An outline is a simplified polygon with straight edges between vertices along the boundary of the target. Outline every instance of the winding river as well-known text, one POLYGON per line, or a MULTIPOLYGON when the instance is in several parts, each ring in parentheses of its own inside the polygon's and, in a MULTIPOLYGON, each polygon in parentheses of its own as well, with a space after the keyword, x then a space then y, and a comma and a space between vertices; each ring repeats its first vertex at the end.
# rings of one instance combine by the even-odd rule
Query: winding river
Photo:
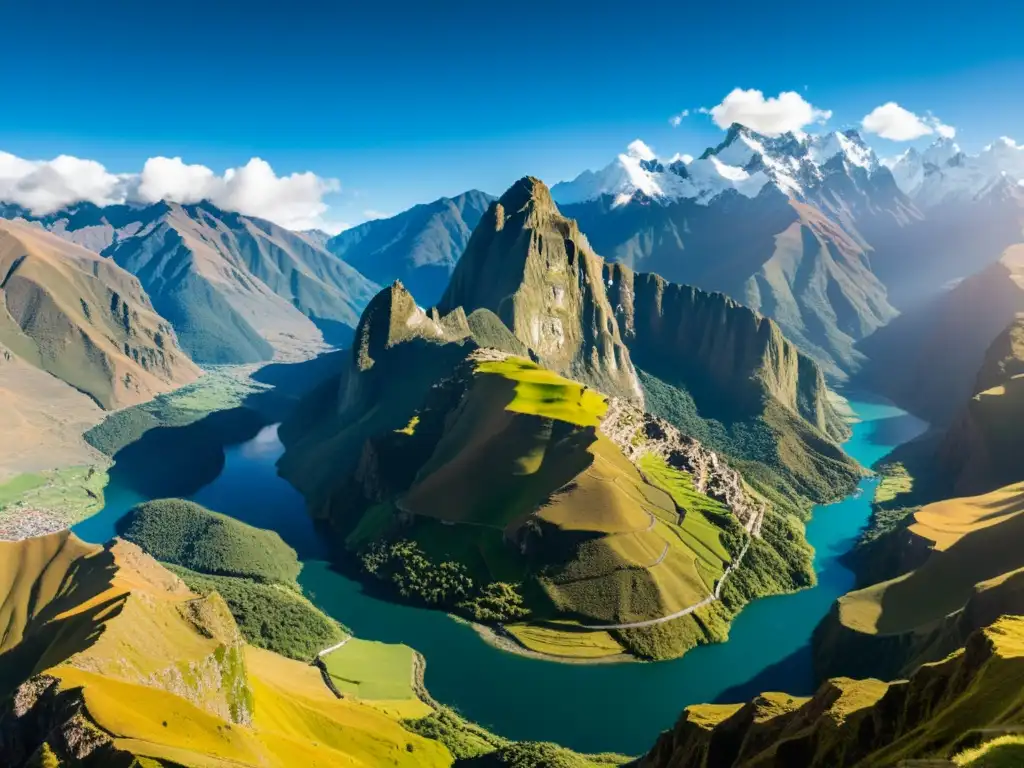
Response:
MULTIPOLYGON (((304 509, 302 496, 276 474, 275 463, 282 450, 275 427, 267 427, 247 443, 227 448, 225 468, 216 479, 191 496, 193 500, 251 524, 278 531, 305 562, 299 582, 320 607, 362 637, 409 644, 426 656, 426 685, 435 698, 504 736, 519 739, 554 741, 580 751, 638 754, 649 748, 660 731, 672 725, 684 707, 698 702, 737 701, 768 689, 807 695, 813 691, 809 643, 812 631, 837 597, 853 587, 853 575, 837 561, 852 545, 869 516, 874 480, 864 480, 855 494, 838 503, 816 508, 806 532, 816 551, 817 586, 794 594, 765 598, 748 605, 734 621, 728 643, 699 647, 674 662, 572 665, 524 657, 497 650, 483 642, 471 628, 439 612, 393 604, 363 593, 360 584, 331 570, 325 562, 322 545, 304 509)), ((891 406, 867 402, 851 402, 859 420, 845 449, 864 465, 871 465, 899 444, 921 434, 925 425, 891 406)), ((72 529, 83 539, 100 543, 114 536, 114 523, 133 505, 144 500, 114 473, 103 511, 72 529)))

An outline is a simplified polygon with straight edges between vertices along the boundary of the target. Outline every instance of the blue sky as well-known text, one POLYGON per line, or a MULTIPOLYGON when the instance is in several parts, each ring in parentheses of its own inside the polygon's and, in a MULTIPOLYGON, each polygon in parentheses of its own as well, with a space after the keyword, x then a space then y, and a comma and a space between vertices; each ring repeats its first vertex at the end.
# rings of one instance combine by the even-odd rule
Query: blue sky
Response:
MULTIPOLYGON (((328 196, 334 221, 358 222, 370 211, 392 213, 423 201, 475 187, 496 193, 527 172, 553 182, 605 164, 637 137, 663 155, 700 152, 722 134, 707 116, 692 114, 673 129, 667 119, 682 110, 716 106, 734 88, 797 92, 816 107, 833 111, 829 127, 854 125, 875 107, 892 100, 923 117, 928 111, 958 130, 957 141, 973 151, 1003 134, 1024 141, 1024 4, 983 0, 967 3, 879 2, 734 2, 697 5, 683 2, 359 2, 197 2, 155 3, 66 0, 47 4, 8 2, 2 11, 8 31, 0 56, 5 79, 0 126, 0 150, 29 159, 48 159, 62 153, 97 160, 113 173, 137 172, 148 157, 162 155, 208 166, 219 173, 259 155, 279 174, 306 171, 341 180, 341 190, 328 196)), ((871 138, 883 156, 897 153, 909 144, 871 138)))

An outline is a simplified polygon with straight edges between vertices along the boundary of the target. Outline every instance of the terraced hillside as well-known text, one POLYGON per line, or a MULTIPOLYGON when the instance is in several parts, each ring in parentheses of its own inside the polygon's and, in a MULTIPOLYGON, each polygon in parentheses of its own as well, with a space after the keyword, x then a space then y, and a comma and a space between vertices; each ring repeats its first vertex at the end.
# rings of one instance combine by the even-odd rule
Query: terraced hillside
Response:
POLYGON ((643 768, 743 768, 756 766, 818 768, 885 768, 892 766, 966 766, 985 768, 1020 765, 1024 759, 1024 743, 1021 739, 1024 683, 1024 618, 1004 617, 971 635, 965 646, 938 663, 922 666, 907 679, 891 682, 838 678, 825 681, 813 697, 795 697, 780 693, 765 693, 745 704, 700 705, 687 708, 674 728, 664 733, 640 763, 643 768))
POLYGON ((137 279, 109 260, 27 224, 0 221, 0 342, 5 351, 0 359, 8 363, 12 355, 48 373, 86 395, 104 409, 118 408, 148 400, 160 393, 191 382, 201 373, 180 348, 169 322, 159 315, 137 279))
POLYGON ((394 714, 368 696, 339 699, 327 688, 317 668, 245 645, 220 596, 197 597, 181 581, 133 545, 117 541, 105 547, 86 545, 65 532, 16 544, 0 543, 0 587, 3 591, 3 640, 0 652, 0 760, 6 765, 284 766, 299 763, 312 766, 448 766, 453 761, 446 747, 406 730, 394 714))

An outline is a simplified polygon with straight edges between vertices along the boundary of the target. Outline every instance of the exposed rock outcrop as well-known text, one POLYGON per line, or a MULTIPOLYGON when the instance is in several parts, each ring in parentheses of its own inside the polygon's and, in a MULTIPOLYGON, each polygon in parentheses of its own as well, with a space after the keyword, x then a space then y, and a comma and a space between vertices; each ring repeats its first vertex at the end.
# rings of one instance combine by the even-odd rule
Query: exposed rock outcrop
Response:
POLYGON ((759 535, 767 504, 746 488, 739 472, 728 466, 724 459, 692 437, 686 436, 665 420, 645 412, 628 402, 617 398, 611 398, 599 430, 613 441, 635 465, 644 454, 654 454, 664 458, 669 465, 690 474, 695 490, 726 505, 750 534, 759 535))
POLYGON ((514 184, 483 216, 456 267, 439 307, 446 313, 462 306, 467 313, 480 308, 490 309, 535 353, 546 367, 585 382, 606 393, 642 401, 642 392, 602 281, 603 261, 595 254, 574 220, 561 216, 546 186, 538 180, 527 176, 514 184))
POLYGON ((965 747, 1021 729, 1024 684, 1024 618, 1004 617, 970 637, 965 647, 938 664, 923 666, 908 679, 887 684, 874 680, 833 679, 825 682, 809 700, 770 692, 746 704, 688 707, 674 728, 666 732, 639 764, 644 768, 739 768, 756 765, 768 768, 843 768, 847 766, 901 766, 904 760, 948 759, 965 747))

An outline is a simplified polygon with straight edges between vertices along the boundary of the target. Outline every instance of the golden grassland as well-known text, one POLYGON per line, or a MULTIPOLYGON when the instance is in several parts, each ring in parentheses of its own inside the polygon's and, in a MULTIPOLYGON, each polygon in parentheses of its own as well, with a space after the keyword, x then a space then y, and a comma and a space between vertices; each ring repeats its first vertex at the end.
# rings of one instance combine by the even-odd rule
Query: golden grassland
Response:
POLYGON ((511 411, 565 421, 580 426, 597 426, 607 410, 607 402, 598 392, 541 367, 526 358, 510 357, 500 361, 483 361, 476 367, 477 373, 494 374, 516 382, 515 398, 505 407, 511 411))
POLYGON ((547 655, 583 660, 588 659, 606 659, 617 656, 624 656, 625 650, 608 632, 587 630, 571 622, 549 622, 542 626, 526 624, 506 624, 505 629, 528 650, 547 655))
POLYGON ((104 547, 83 543, 68 532, 18 542, 0 544, 0 638, 0 651, 18 669, 0 667, 0 681, 19 682, 33 669, 56 676, 63 690, 78 691, 89 719, 114 738, 115 748, 185 766, 430 766, 450 766, 452 759, 444 746, 406 731, 398 720, 429 715, 430 708, 416 699, 412 686, 412 650, 405 647, 352 641, 352 650, 338 658, 358 671, 358 695, 338 699, 327 687, 318 668, 244 645, 224 602, 215 594, 199 599, 183 582, 133 545, 121 541, 104 547))
POLYGON ((894 579, 846 594, 839 602, 839 618, 846 627, 869 634, 891 634, 905 632, 938 620, 962 608, 980 589, 993 587, 1000 579, 1024 567, 1024 550, 1019 545, 1024 533, 1024 484, 1017 484, 980 496, 949 500, 928 505, 916 512, 910 530, 912 535, 922 538, 933 547, 925 563, 915 570, 894 579))

